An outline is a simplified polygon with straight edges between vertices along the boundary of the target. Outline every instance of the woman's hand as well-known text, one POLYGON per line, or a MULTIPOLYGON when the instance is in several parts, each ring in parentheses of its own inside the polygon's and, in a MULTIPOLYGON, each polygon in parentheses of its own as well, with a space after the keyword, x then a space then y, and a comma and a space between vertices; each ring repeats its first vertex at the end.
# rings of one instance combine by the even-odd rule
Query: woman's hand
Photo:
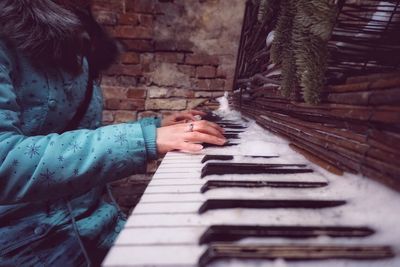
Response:
POLYGON ((161 125, 162 127, 167 126, 173 125, 190 121, 194 121, 199 120, 194 116, 204 116, 207 114, 203 112, 195 110, 187 110, 189 111, 176 112, 171 115, 167 116, 162 120, 161 125))
POLYGON ((223 135, 224 130, 217 124, 202 120, 188 123, 181 123, 159 128, 157 130, 157 149, 159 154, 164 154, 173 150, 180 150, 190 152, 195 152, 200 150, 204 147, 200 143, 208 143, 218 145, 222 145, 226 143, 226 139, 223 135))

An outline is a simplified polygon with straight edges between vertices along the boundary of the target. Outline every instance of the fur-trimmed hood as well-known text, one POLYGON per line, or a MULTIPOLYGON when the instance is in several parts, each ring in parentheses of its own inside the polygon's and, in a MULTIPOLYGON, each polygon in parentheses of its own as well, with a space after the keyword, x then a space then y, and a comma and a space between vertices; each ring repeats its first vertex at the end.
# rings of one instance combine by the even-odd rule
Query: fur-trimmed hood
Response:
POLYGON ((108 36, 94 19, 91 13, 88 1, 64 0, 0 0, 0 37, 11 43, 18 51, 23 53, 28 57, 36 64, 43 65, 54 64, 68 71, 75 72, 80 70, 82 56, 88 57, 90 61, 94 61, 92 65, 101 70, 109 66, 118 53, 116 43, 108 36))

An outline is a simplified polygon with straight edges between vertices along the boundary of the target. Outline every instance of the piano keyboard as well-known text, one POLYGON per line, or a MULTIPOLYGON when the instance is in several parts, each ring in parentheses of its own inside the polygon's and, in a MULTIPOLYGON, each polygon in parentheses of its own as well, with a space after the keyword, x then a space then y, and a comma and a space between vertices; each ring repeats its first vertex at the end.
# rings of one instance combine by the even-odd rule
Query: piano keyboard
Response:
POLYGON ((350 175, 336 176, 326 172, 289 149, 287 143, 260 128, 251 122, 220 120, 219 124, 226 128, 226 134, 230 141, 230 146, 222 147, 209 146, 199 154, 186 154, 172 151, 166 155, 139 202, 103 263, 103 266, 386 266, 400 266, 400 260, 396 255, 400 246, 399 226, 400 217, 393 208, 400 206, 400 195, 370 180, 350 175))

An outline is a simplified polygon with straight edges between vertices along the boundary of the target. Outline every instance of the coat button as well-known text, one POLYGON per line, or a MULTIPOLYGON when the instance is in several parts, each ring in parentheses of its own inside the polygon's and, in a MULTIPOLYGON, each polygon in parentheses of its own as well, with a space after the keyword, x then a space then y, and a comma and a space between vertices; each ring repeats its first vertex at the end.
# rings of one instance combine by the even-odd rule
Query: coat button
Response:
POLYGON ((57 104, 57 101, 54 99, 50 99, 48 102, 48 104, 49 108, 53 109, 56 108, 57 104))
POLYGON ((37 235, 41 235, 45 233, 45 228, 43 226, 39 226, 34 229, 34 233, 37 235))

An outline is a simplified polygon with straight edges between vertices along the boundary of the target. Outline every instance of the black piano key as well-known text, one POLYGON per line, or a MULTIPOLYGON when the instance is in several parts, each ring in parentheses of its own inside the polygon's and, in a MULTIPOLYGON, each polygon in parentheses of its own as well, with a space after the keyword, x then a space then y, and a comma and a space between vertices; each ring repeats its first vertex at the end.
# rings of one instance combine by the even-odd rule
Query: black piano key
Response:
POLYGON ((277 200, 269 200, 247 199, 208 199, 203 203, 199 209, 198 213, 201 214, 206 212, 210 210, 221 209, 245 208, 252 209, 266 209, 289 208, 294 208, 298 209, 302 208, 309 209, 317 209, 335 207, 343 205, 347 202, 343 200, 304 200, 300 199, 292 200, 283 199, 277 200))
POLYGON ((213 163, 208 163, 202 168, 201 177, 202 178, 208 175, 239 174, 283 174, 306 173, 310 173, 314 170, 307 168, 303 168, 308 165, 302 164, 264 164, 242 163, 233 163, 215 162, 211 162, 213 163), (292 168, 296 166, 298 168, 292 168))
POLYGON ((213 122, 221 121, 222 119, 223 118, 217 115, 212 112, 208 112, 205 116, 202 117, 203 120, 205 120, 213 122))
POLYGON ((200 144, 204 147, 202 148, 218 147, 224 147, 235 146, 239 144, 237 143, 232 143, 228 142, 223 145, 216 145, 208 143, 204 143, 200 144))
POLYGON ((216 180, 209 180, 203 185, 201 189, 201 194, 213 189, 238 187, 241 188, 260 188, 264 187, 281 188, 314 188, 326 186, 329 184, 326 182, 301 182, 279 181, 248 181, 244 180, 238 181, 216 180))
POLYGON ((207 244, 217 242, 232 242, 241 240, 249 237, 256 238, 274 238, 274 237, 295 239, 300 238, 313 238, 321 236, 338 237, 345 237, 349 238, 353 237, 366 237, 376 233, 373 229, 366 227, 336 226, 281 226, 239 225, 212 225, 203 233, 199 240, 199 244, 207 244))
POLYGON ((222 128, 233 129, 245 129, 249 127, 241 125, 225 124, 219 124, 222 128))
POLYGON ((250 244, 236 244, 216 243, 210 245, 204 253, 199 259, 198 266, 207 266, 212 262, 218 260, 227 260, 231 259, 246 260, 270 260, 283 259, 288 261, 317 260, 341 259, 362 260, 374 260, 390 258, 394 257, 395 255, 390 246, 376 246, 354 245, 316 245, 312 244, 306 245, 272 245, 250 244))
POLYGON ((236 134, 245 132, 241 130, 235 130, 237 131, 233 130, 234 131, 230 130, 225 130, 224 134, 236 134))
POLYGON ((219 120, 218 123, 235 124, 237 124, 237 121, 232 120, 222 119, 223 120, 219 120))
POLYGON ((206 161, 213 160, 233 160, 234 157, 231 155, 205 155, 202 160, 201 163, 205 163, 206 161))
POLYGON ((223 134, 226 139, 240 139, 238 135, 239 134, 223 134))
MULTIPOLYGON (((202 160, 201 163, 205 163, 206 161, 213 160, 220 160, 224 161, 229 160, 233 160, 234 156, 232 155, 205 155, 202 160)), ((244 155, 239 157, 252 158, 263 158, 267 159, 272 158, 277 158, 280 156, 262 156, 244 155)))

